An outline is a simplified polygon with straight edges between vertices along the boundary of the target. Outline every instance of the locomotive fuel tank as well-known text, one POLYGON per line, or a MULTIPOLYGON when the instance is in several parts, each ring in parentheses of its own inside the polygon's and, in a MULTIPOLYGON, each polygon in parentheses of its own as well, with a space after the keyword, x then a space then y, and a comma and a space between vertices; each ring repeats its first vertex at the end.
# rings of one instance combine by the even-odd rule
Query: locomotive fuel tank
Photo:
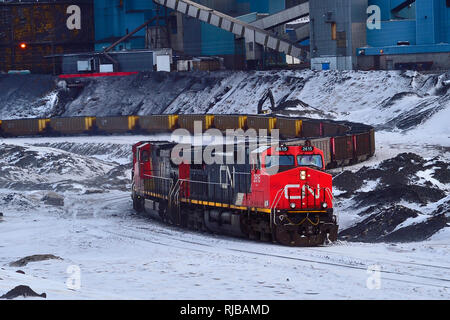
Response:
POLYGON ((221 233, 230 235, 238 237, 246 237, 245 233, 242 230, 241 218, 239 214, 234 213, 230 211, 210 210, 205 210, 204 215, 205 225, 209 231, 217 233, 221 233))

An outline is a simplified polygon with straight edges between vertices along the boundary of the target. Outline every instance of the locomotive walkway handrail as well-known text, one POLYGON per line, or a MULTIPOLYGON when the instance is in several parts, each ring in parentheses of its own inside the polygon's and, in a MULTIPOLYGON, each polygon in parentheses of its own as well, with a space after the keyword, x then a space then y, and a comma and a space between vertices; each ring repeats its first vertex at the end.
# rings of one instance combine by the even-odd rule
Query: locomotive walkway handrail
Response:
MULTIPOLYGON (((219 183, 206 181, 201 181, 186 179, 178 179, 179 181, 192 183, 196 184, 194 183, 199 183, 211 185, 224 185, 223 183, 219 183)), ((231 184, 227 183, 226 184, 226 185, 231 186, 231 184)))
POLYGON ((286 188, 286 186, 285 186, 278 191, 272 203, 270 210, 270 217, 271 227, 274 225, 278 225, 276 221, 276 211, 275 213, 276 207, 277 207, 282 195, 284 192, 286 188))
POLYGON ((166 177, 158 176, 144 174, 143 177, 146 178, 159 178, 165 180, 172 181, 172 179, 166 177))

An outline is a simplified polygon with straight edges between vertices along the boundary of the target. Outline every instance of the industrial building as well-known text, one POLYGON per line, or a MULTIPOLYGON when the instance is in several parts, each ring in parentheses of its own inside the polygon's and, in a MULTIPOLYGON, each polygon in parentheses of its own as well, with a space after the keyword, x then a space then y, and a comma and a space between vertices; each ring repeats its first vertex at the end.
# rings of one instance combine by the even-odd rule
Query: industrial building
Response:
MULTIPOLYGON (((151 23, 114 48, 118 50, 143 49, 143 48, 156 49, 169 47, 179 54, 186 56, 218 56, 223 58, 225 67, 232 69, 239 69, 258 64, 285 63, 286 55, 275 48, 266 50, 253 41, 246 41, 248 38, 218 25, 219 20, 230 21, 228 25, 244 23, 253 31, 251 24, 272 14, 283 12, 287 7, 291 8, 308 1, 305 0, 291 0, 287 2, 283 0, 198 0, 194 2, 190 1, 160 0, 155 1, 141 0, 125 0, 117 2, 108 0, 95 0, 96 42, 96 50, 102 50, 121 37, 147 21, 154 19, 151 23), (210 20, 202 18, 202 14, 211 10, 217 12, 210 20), (189 14, 195 11, 198 15, 189 14), (217 24, 213 23, 216 16, 217 24)), ((284 29, 278 24, 258 29, 264 31, 262 37, 266 36, 265 29, 272 29, 274 34, 285 34, 284 29)), ((286 18, 281 21, 285 23, 308 14, 307 6, 295 16, 286 18)), ((292 42, 287 36, 284 41, 292 42)))
POLYGON ((450 69, 450 0, 194 0, 7 0, 0 0, 0 71, 27 70, 37 73, 100 72, 100 69, 114 71, 141 71, 157 70, 157 59, 171 62, 172 66, 182 66, 182 70, 205 69, 198 61, 216 61, 205 65, 214 66, 212 70, 217 70, 217 61, 226 69, 255 69, 275 67, 281 68, 294 63, 317 70, 386 69, 450 69))
POLYGON ((450 0, 410 0, 406 1, 380 0, 369 0, 368 5, 377 5, 381 10, 381 24, 379 29, 367 29, 367 44, 357 49, 359 68, 392 69, 450 69, 450 0))
POLYGON ((450 0, 310 0, 311 46, 311 68, 316 69, 336 69, 340 70, 357 69, 415 69, 419 70, 432 69, 450 69, 450 0))
POLYGON ((365 45, 366 41, 367 0, 316 0, 310 2, 310 39, 311 61, 311 68, 318 70, 327 70, 331 69, 344 70, 355 69, 357 66, 357 61, 356 52, 357 48, 365 45))

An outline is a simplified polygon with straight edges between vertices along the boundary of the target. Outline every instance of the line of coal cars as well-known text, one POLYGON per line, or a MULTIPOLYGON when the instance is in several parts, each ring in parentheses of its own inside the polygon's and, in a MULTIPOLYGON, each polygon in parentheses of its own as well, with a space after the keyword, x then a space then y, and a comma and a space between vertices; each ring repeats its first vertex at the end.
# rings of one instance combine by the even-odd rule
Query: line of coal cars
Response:
POLYGON ((214 128, 224 131, 228 129, 254 129, 258 131, 264 128, 270 134, 273 129, 278 129, 281 137, 286 140, 287 145, 303 144, 306 139, 311 140, 312 144, 323 151, 328 168, 346 165, 363 161, 374 155, 375 151, 375 137, 373 128, 363 124, 339 121, 286 117, 282 116, 242 115, 203 115, 182 114, 178 115, 117 116, 109 117, 79 117, 61 118, 0 120, 0 135, 4 137, 39 136, 78 135, 82 134, 97 135, 104 134, 147 133, 151 134, 166 132, 171 132, 178 128, 183 128, 193 133, 195 129, 195 122, 201 121, 203 131, 214 128))

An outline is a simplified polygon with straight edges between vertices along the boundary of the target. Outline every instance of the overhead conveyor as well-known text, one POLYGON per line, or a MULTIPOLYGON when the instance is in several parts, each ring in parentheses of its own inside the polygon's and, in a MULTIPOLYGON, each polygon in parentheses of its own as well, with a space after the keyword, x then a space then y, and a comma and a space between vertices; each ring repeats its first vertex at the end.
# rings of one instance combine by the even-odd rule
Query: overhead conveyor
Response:
POLYGON ((263 46, 274 50, 297 58, 302 59, 303 55, 303 49, 292 42, 283 38, 282 36, 275 35, 268 31, 254 26, 222 13, 189 0, 152 0, 156 3, 209 24, 210 24, 244 38, 246 42, 254 42, 263 46))
POLYGON ((310 26, 309 22, 305 22, 307 23, 299 23, 292 27, 293 31, 293 35, 287 34, 283 36, 292 41, 299 42, 306 40, 306 39, 310 38, 310 26))
POLYGON ((407 0, 405 1, 404 1, 392 9, 392 13, 396 14, 400 11, 404 9, 415 2, 417 0, 407 0))
POLYGON ((295 29, 295 32, 297 41, 302 41, 310 37, 310 24, 308 23, 305 24, 295 29))
POLYGON ((309 1, 301 4, 287 9, 279 12, 257 20, 249 24, 260 29, 265 29, 265 30, 273 28, 291 22, 295 20, 309 15, 309 1))

